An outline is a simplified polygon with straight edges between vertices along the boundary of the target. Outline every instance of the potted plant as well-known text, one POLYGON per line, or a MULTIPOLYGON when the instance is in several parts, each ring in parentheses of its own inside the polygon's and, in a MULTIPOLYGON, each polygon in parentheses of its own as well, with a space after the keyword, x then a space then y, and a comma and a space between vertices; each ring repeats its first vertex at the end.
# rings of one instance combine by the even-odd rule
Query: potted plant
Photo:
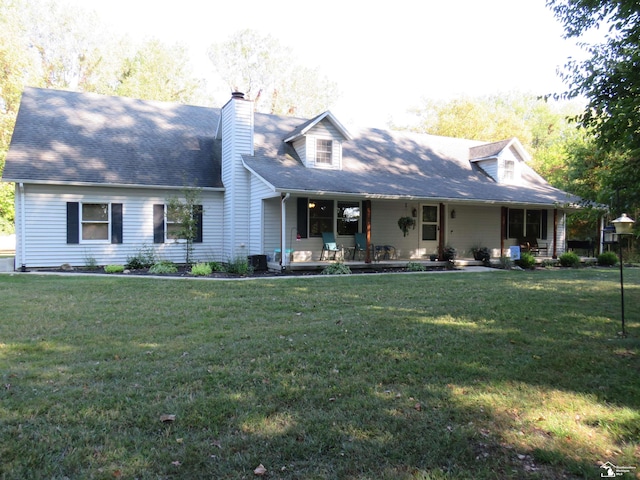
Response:
POLYGON ((452 262, 456 259, 457 252, 455 248, 451 246, 445 246, 443 250, 443 260, 445 261, 452 262))
POLYGON ((415 220, 414 218, 409 216, 404 216, 406 217, 401 217, 398 221, 398 225, 399 227, 402 231, 404 236, 406 237, 408 233, 409 228, 415 227, 415 220))
POLYGON ((473 256, 474 260, 479 261, 488 262, 490 258, 490 253, 488 248, 487 247, 483 247, 477 246, 478 247, 474 247, 471 249, 473 256))

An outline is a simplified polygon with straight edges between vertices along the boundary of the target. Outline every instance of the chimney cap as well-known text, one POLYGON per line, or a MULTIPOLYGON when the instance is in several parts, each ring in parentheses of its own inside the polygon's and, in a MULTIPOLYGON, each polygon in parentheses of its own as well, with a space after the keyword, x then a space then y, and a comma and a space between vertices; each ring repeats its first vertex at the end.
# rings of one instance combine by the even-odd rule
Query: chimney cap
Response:
POLYGON ((233 91, 231 97, 237 99, 245 99, 245 96, 243 92, 235 91, 233 91))

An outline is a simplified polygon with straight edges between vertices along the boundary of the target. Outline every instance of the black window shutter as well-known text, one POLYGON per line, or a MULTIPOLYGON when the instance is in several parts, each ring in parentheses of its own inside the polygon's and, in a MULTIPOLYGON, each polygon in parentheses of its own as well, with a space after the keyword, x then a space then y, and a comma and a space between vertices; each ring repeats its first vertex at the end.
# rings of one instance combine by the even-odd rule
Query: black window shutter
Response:
POLYGON ((300 238, 308 238, 308 198, 303 197, 297 199, 297 232, 300 236, 300 238))
POLYGON ((79 244, 79 202, 67 202, 67 244, 79 244))
POLYGON ((196 233, 195 231, 194 243, 203 243, 203 205, 193 205, 193 217, 195 221, 196 233))
POLYGON ((112 203, 111 206, 111 244, 119 244, 123 243, 123 204, 119 203, 112 203))
POLYGON ((541 211, 541 238, 543 239, 547 239, 548 231, 548 209, 547 211, 546 209, 541 211))
POLYGON ((153 231, 154 239, 154 243, 164 243, 165 233, 164 228, 165 224, 164 219, 164 204, 153 204, 153 224, 154 226, 153 231))

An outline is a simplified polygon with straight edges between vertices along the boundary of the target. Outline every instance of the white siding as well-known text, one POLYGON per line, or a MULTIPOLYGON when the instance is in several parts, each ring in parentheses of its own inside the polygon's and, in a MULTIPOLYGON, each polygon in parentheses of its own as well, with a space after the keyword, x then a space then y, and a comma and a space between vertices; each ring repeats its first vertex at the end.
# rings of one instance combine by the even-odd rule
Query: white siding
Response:
MULTIPOLYGON (((25 185, 26 207, 23 226, 19 210, 17 217, 18 246, 24 242, 24 251, 20 246, 18 262, 29 267, 54 267, 66 263, 76 266, 85 266, 91 258, 101 265, 126 263, 127 259, 147 249, 153 249, 159 258, 181 263, 185 260, 184 244, 174 243, 153 244, 153 204, 166 204, 166 199, 171 196, 180 196, 178 191, 137 189, 46 186, 36 185, 25 185), (123 203, 123 244, 92 243, 66 244, 66 213, 67 202, 123 203)), ((225 260, 221 255, 224 231, 222 215, 223 194, 219 192, 202 192, 203 216, 203 243, 194 243, 194 258, 198 260, 225 260)), ((21 208, 19 194, 16 198, 17 207, 21 208)))
POLYGON ((272 218, 267 215, 263 199, 276 196, 280 198, 270 187, 261 180, 252 175, 251 182, 250 222, 251 227, 250 232, 250 239, 248 249, 248 254, 265 254, 264 241, 266 231, 272 228, 279 229, 280 223, 278 214, 278 221, 274 223, 272 218))
MULTIPOLYGON (((280 248, 281 225, 280 221, 281 217, 281 204, 280 197, 276 197, 263 200, 263 230, 264 234, 263 239, 263 253, 273 258, 273 253, 276 248, 280 248)), ((295 210, 295 200, 291 197, 287 203, 287 210, 295 210)), ((296 222, 294 217, 293 222, 296 222)))
POLYGON ((448 243, 456 249, 459 257, 469 258, 473 256, 471 250, 475 246, 488 247, 493 257, 500 257, 501 231, 501 208, 497 206, 481 206, 453 205, 448 208, 449 214, 447 219, 448 225, 448 243), (450 212, 455 209, 455 218, 451 218, 450 212))
POLYGON ((492 159, 488 160, 478 161, 477 164, 486 174, 497 182, 499 181, 498 172, 498 163, 497 159, 492 159))
POLYGON ((222 114, 222 178, 226 191, 224 202, 225 243, 223 247, 223 254, 226 259, 234 258, 239 255, 246 255, 248 251, 250 222, 249 210, 250 186, 250 175, 242 165, 241 156, 244 154, 253 155, 253 104, 248 101, 233 98, 223 107, 222 114))

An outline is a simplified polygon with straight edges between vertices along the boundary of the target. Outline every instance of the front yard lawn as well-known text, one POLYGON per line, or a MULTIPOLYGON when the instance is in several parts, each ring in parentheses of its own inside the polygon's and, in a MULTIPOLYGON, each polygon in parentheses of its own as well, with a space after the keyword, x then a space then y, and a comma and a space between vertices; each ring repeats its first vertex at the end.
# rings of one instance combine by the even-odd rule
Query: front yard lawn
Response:
POLYGON ((618 269, 589 268, 531 272, 445 273, 297 277, 227 281, 88 276, 0 275, 0 479, 226 479, 259 478, 253 470, 263 464, 268 479, 519 479, 600 478, 600 463, 637 467, 626 478, 634 478, 640 470, 640 269, 625 269, 626 338, 620 338, 620 297, 618 269))

